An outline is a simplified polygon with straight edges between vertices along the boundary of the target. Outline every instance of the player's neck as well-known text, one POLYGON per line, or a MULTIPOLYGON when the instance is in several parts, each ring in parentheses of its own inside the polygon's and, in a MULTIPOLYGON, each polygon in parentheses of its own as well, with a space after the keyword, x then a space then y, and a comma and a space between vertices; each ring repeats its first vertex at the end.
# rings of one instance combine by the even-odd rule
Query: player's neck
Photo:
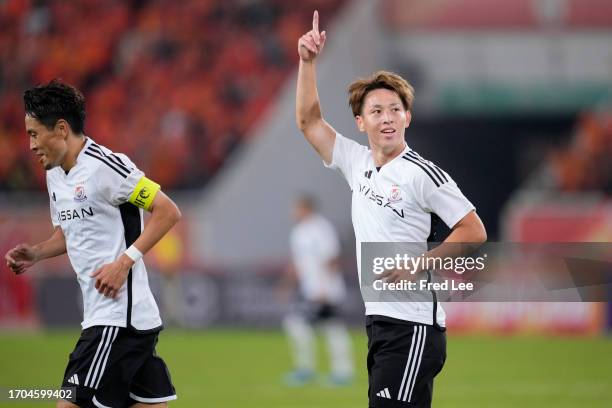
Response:
POLYGON ((371 153, 376 167, 381 167, 394 159, 401 154, 405 147, 405 143, 394 147, 390 150, 386 150, 377 146, 371 145, 371 153))
POLYGON ((83 148, 86 142, 86 138, 82 135, 73 136, 69 135, 67 139, 68 149, 65 159, 61 166, 63 170, 67 173, 71 170, 70 169, 76 165, 77 158, 79 154, 83 148))

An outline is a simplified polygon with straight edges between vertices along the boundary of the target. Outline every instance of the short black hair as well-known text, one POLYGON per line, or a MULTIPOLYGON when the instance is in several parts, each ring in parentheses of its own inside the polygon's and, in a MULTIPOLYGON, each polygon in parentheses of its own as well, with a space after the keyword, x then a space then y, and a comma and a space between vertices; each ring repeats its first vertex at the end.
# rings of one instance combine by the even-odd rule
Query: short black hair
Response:
POLYGON ((64 83, 57 79, 55 79, 46 84, 41 84, 27 90, 23 94, 25 113, 30 116, 38 120, 49 129, 52 129, 56 124, 58 120, 63 119, 69 124, 73 132, 77 134, 83 133, 86 118, 85 105, 85 99, 83 95, 79 90, 72 86, 64 83))

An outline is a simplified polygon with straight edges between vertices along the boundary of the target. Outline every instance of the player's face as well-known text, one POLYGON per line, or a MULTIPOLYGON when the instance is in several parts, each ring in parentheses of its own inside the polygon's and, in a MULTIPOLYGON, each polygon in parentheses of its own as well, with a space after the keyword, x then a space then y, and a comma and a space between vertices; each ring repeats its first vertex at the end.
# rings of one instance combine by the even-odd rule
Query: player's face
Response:
POLYGON ((308 207, 304 205, 303 204, 303 203, 299 201, 294 204, 293 211, 293 216, 296 222, 300 222, 306 218, 309 215, 310 211, 308 207))
POLYGON ((67 146, 65 136, 65 124, 58 123, 54 128, 50 130, 37 119, 26 114, 25 121, 26 132, 30 139, 30 149, 35 155, 45 170, 49 170, 57 166, 62 164, 67 151, 67 146))
POLYGON ((362 110, 362 114, 357 116, 356 120, 359 130, 366 133, 372 148, 378 148, 387 153, 393 152, 395 149, 404 149, 404 129, 408 127, 410 122, 411 117, 410 112, 405 110, 400 98, 396 92, 386 89, 375 89, 367 94, 365 98, 362 110))

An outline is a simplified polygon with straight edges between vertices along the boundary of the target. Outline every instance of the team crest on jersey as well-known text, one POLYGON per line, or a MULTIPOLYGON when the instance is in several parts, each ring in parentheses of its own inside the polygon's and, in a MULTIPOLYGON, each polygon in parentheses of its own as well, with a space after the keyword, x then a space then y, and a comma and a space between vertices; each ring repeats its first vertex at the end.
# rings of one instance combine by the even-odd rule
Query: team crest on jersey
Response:
POLYGON ((389 196, 389 202, 392 203, 396 203, 402 201, 402 192, 398 185, 392 185, 391 190, 389 196))
POLYGON ((86 200, 87 198, 86 194, 85 193, 84 187, 83 185, 79 185, 75 187, 74 201, 78 202, 82 202, 86 200))

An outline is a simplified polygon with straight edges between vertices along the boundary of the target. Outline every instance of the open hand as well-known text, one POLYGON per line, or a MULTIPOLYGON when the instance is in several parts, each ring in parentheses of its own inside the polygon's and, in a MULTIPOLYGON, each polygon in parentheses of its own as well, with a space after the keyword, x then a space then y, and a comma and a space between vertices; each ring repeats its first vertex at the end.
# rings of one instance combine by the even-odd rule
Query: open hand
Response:
POLYGON ((323 49, 326 39, 326 31, 319 32, 319 16, 318 11, 315 10, 313 16, 312 29, 303 35, 298 42, 298 53, 302 61, 311 61, 315 59, 323 49))

